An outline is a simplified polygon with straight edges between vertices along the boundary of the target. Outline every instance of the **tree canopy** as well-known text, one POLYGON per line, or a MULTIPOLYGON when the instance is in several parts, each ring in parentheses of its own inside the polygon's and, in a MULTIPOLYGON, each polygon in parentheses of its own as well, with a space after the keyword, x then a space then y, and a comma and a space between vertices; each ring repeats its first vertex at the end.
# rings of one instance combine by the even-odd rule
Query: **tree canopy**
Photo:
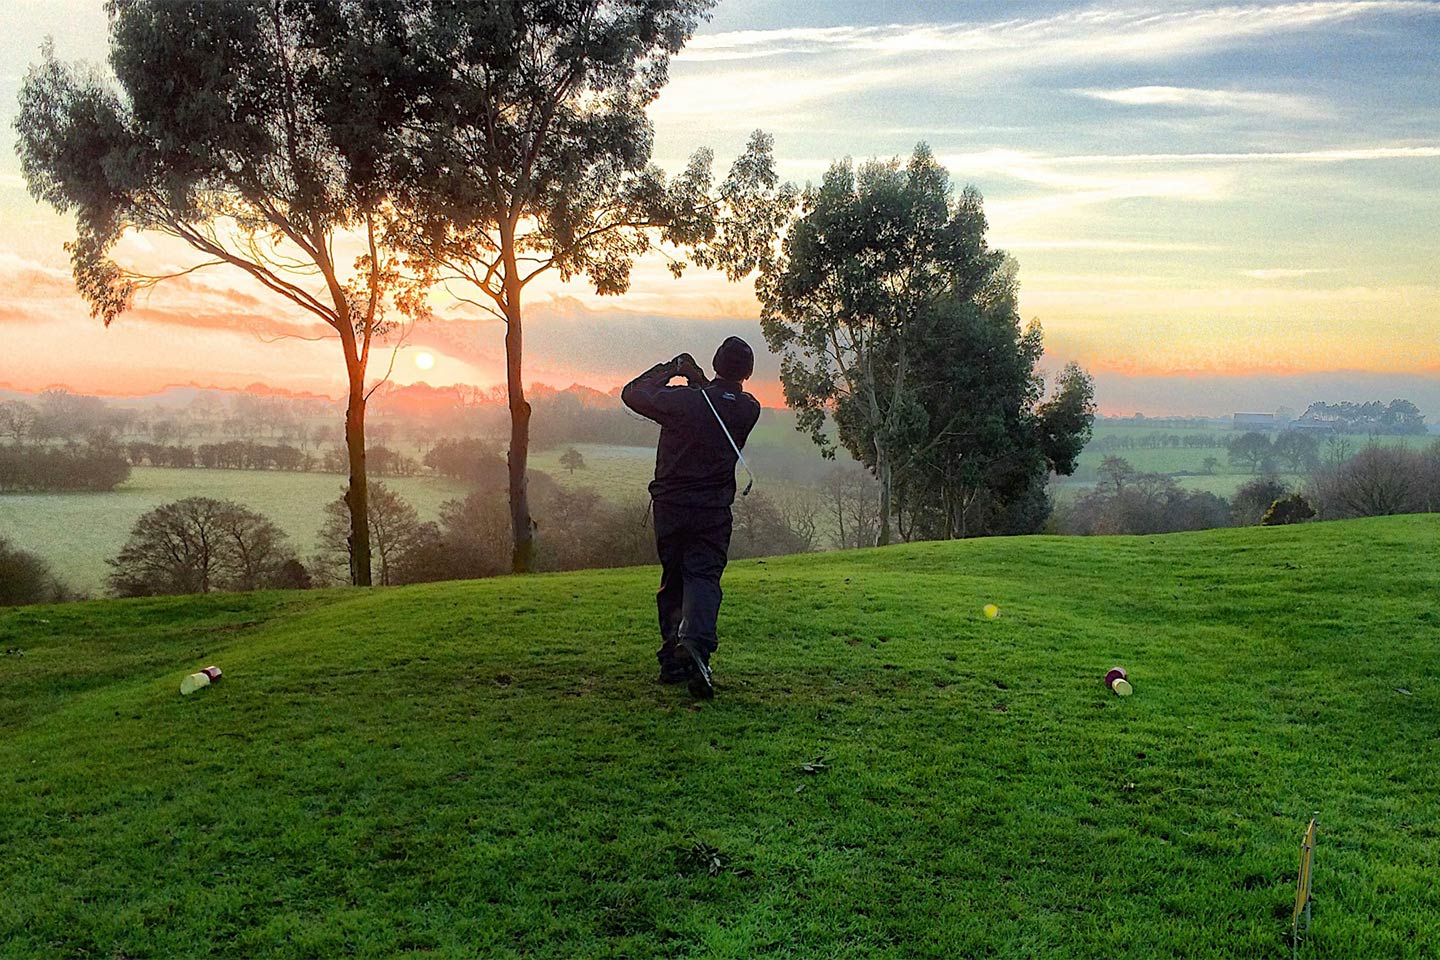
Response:
POLYGON ((77 289, 107 326, 132 305, 136 291, 205 268, 222 265, 242 271, 267 290, 328 326, 341 344, 350 396, 346 414, 355 583, 369 583, 368 530, 365 523, 364 410, 371 347, 390 333, 397 317, 422 315, 424 278, 406 274, 385 229, 398 124, 412 95, 382 19, 368 4, 282 0, 224 3, 111 0, 110 61, 118 89, 101 73, 60 63, 48 44, 24 80, 16 126, 23 173, 33 196, 76 218, 77 237, 68 245, 77 289), (174 237, 203 255, 197 264, 161 276, 113 259, 115 244, 130 230, 174 237))
POLYGON ((834 455, 827 424, 833 419, 837 441, 879 479, 881 544, 889 541, 892 515, 909 515, 913 535, 966 535, 969 511, 983 492, 998 510, 1031 501, 1026 519, 1002 527, 1033 525, 1047 469, 1071 473, 1093 418, 1092 385, 1078 366, 1066 369, 1051 400, 1042 402, 1044 385, 1036 370, 1043 348, 1039 325, 1021 330, 1016 303, 1016 266, 1003 252, 988 247, 982 197, 970 186, 955 195, 948 173, 923 143, 906 163, 872 160, 855 168, 848 160, 832 165, 819 186, 805 191, 800 215, 785 238, 783 257, 761 282, 762 327, 771 349, 779 354, 786 400, 817 444, 834 455))
POLYGON ((427 95, 412 102, 404 127, 415 144, 407 170, 396 180, 403 210, 403 241, 412 256, 428 266, 458 297, 505 324, 508 405, 510 409, 509 485, 514 543, 513 568, 533 570, 535 558, 527 483, 530 407, 523 388, 523 294, 529 282, 550 271, 567 280, 583 278, 602 296, 626 292, 636 257, 661 252, 677 276, 691 263, 740 278, 764 263, 793 198, 774 173, 771 138, 757 133, 719 186, 712 181, 710 151, 698 151, 682 173, 671 179, 650 162, 654 131, 645 111, 667 81, 669 64, 713 4, 713 0, 518 0, 508 3, 451 4, 425 0, 397 0, 380 8, 407 40, 408 64, 427 95))

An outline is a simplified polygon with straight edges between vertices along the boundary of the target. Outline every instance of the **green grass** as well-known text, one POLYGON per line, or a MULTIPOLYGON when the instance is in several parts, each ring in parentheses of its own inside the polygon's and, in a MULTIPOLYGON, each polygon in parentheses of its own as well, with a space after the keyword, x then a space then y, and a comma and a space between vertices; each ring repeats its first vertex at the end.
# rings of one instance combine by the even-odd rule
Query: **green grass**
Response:
POLYGON ((727 576, 716 701, 702 704, 652 682, 653 568, 378 590, 102 602, 0 613, 0 648, 23 647, 0 663, 0 957, 23 957, 1278 957, 1286 955, 1299 835, 1313 810, 1320 816, 1312 958, 1434 957, 1440 924, 1440 517, 1424 516, 1141 538, 1000 538, 734 564, 727 576), (181 699, 180 677, 210 662, 226 671, 221 685, 181 699), (1120 700, 1099 679, 1115 663, 1128 667, 1136 694, 1120 700), (1003 608, 995 622, 978 615, 989 600, 1003 608))
MULTIPOLYGON (((193 495, 233 500, 271 517, 289 536, 292 544, 304 557, 313 551, 325 504, 341 495, 346 479, 334 474, 135 467, 128 482, 109 493, 0 494, 0 534, 9 537, 17 547, 41 556, 74 589, 103 595, 108 568, 104 560, 117 554, 137 519, 147 511, 165 503, 193 495)), ((423 519, 435 519, 444 500, 465 496, 468 488, 460 482, 434 477, 378 478, 416 507, 423 519)))

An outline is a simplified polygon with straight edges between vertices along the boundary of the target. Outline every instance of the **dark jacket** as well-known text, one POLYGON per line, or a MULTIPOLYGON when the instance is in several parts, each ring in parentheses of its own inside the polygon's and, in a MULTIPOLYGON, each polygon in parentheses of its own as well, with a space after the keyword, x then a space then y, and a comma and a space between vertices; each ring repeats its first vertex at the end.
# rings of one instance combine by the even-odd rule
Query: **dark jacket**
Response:
POLYGON ((665 385, 676 373, 673 361, 656 365, 623 387, 621 399, 632 410, 662 425, 657 450, 655 478, 648 487, 655 502, 692 507, 729 507, 736 495, 735 469, 738 458, 711 410, 712 403, 738 446, 743 447, 760 414, 760 403, 737 382, 716 379, 703 388, 665 385))

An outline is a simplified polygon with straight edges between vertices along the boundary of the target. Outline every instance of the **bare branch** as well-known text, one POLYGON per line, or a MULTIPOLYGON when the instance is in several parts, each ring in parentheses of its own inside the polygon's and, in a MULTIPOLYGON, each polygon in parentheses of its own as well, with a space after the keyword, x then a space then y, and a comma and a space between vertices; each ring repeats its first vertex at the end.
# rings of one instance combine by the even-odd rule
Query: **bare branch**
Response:
POLYGON ((179 278, 211 266, 223 265, 226 261, 218 259, 203 262, 175 273, 155 275, 142 273, 126 268, 121 268, 120 274, 125 279, 134 282, 137 288, 145 288, 152 287, 165 280, 179 278))
POLYGON ((327 307, 302 288, 281 278, 263 265, 246 259, 227 250, 203 229, 173 219, 168 222, 169 229, 197 249, 214 257, 244 270, 269 289, 285 297, 333 326, 339 321, 333 308, 327 307))
POLYGON ((385 375, 374 383, 370 389, 365 392, 364 399, 367 403, 375 391, 390 379, 400 350, 413 331, 413 326, 407 326, 402 332, 392 349, 387 369, 385 375))

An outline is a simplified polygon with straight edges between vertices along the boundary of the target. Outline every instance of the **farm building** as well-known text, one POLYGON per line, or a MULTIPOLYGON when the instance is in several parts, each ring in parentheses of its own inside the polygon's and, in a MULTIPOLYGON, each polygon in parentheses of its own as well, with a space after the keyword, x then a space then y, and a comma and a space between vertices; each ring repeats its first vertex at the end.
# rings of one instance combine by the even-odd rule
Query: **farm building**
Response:
POLYGON ((1271 413, 1237 413, 1233 414, 1232 423, 1232 428, 1237 430, 1269 432, 1276 428, 1276 416, 1271 413))

